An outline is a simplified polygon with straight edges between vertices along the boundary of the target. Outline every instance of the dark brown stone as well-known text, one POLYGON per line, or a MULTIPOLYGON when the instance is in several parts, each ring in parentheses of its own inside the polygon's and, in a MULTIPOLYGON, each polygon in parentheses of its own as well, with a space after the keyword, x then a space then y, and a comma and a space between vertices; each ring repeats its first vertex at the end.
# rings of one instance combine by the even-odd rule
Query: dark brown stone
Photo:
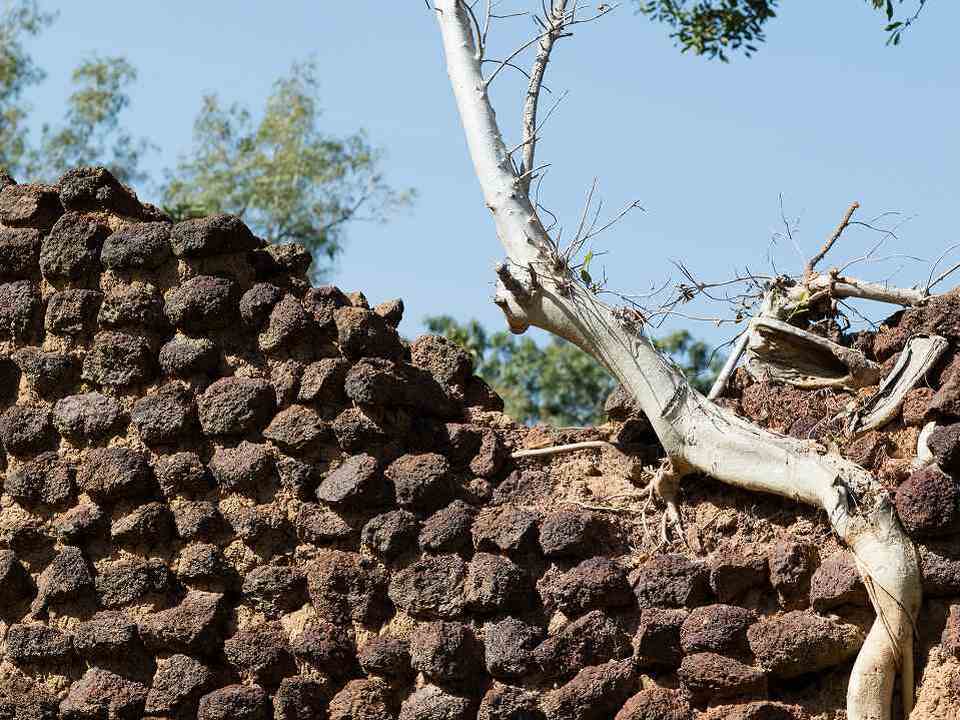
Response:
POLYGON ((111 526, 111 539, 116 546, 153 547, 164 547, 175 534, 175 528, 172 515, 169 508, 166 504, 158 502, 151 502, 138 507, 131 512, 115 520, 111 526))
POLYGON ((275 408, 275 397, 273 389, 268 382, 258 379, 235 377, 228 377, 214 382, 198 399, 199 418, 205 434, 215 436, 242 435, 258 430, 268 422, 275 408))
POLYGON ((242 441, 234 448, 217 448, 209 463, 209 469, 219 486, 225 491, 254 491, 268 482, 274 470, 274 462, 266 445, 242 441))
POLYGON ((645 689, 628 699, 616 716, 613 720, 693 720, 693 710, 683 692, 676 690, 654 686, 645 689))
POLYGON ((377 459, 369 455, 355 455, 348 458, 326 476, 317 488, 316 496, 320 501, 336 506, 341 506, 360 509, 381 502, 384 498, 384 484, 377 459))
POLYGON ((41 310, 41 298, 36 286, 31 281, 21 280, 8 283, 0 284, 0 339, 24 340, 30 336, 38 324, 41 310))
POLYGON ((735 604, 752 590, 763 588, 768 585, 769 568, 766 557, 758 555, 745 555, 735 552, 716 554, 709 562, 710 570, 710 587, 722 603, 735 604))
POLYGON ((9 627, 6 636, 6 655, 14 662, 18 664, 44 662, 59 660, 69 657, 73 651, 73 637, 47 625, 39 624, 14 624, 9 627))
POLYGON ((413 514, 404 510, 394 510, 371 518, 364 526, 361 535, 363 545, 375 554, 385 559, 390 560, 409 550, 417 548, 416 539, 419 531, 420 523, 413 514))
POLYGON ((14 228, 0 226, 0 277, 7 279, 28 279, 34 277, 37 273, 42 237, 41 231, 31 228, 14 228))
POLYGON ((606 720, 614 715, 637 689, 637 678, 631 662, 627 661, 613 661, 597 666, 584 668, 571 680, 561 687, 548 693, 541 704, 547 720, 606 720))
POLYGON ((467 574, 464 584, 464 598, 467 609, 480 614, 523 609, 531 603, 531 581, 526 571, 506 557, 500 555, 485 553, 476 553, 467 566, 467 574))
POLYGON ((307 454, 316 449, 318 444, 325 440, 331 439, 331 434, 328 426, 313 409, 300 405, 292 405, 278 413, 263 432, 265 437, 286 452, 296 455, 307 454))
POLYGON ((107 268, 117 270, 154 270, 170 260, 172 253, 170 242, 170 224, 163 222, 128 223, 105 239, 101 252, 101 262, 107 268))
POLYGON ((351 526, 339 515, 330 509, 314 503, 301 503, 297 512, 295 522, 297 536, 304 542, 322 545, 343 540, 350 537, 353 533, 351 526))
POLYGON ((362 668, 368 675, 381 676, 390 680, 407 678, 411 673, 411 662, 408 641, 400 638, 387 635, 380 635, 373 637, 361 646, 357 655, 362 668))
POLYGON ((64 212, 55 186, 38 184, 11 184, 4 186, 0 192, 0 222, 11 227, 32 227, 42 230, 49 230, 64 212))
POLYGON ((575 557, 582 558, 592 556, 596 551, 599 543, 602 539, 604 528, 599 518, 591 511, 579 509, 563 509, 546 514, 540 526, 539 537, 544 554, 549 557, 575 557))
POLYGON ((119 388, 145 383, 152 379, 155 373, 155 365, 149 344, 145 338, 124 332, 114 331, 97 332, 92 346, 84 359, 82 371, 82 379, 98 385, 119 388))
POLYGON ((71 500, 74 494, 74 469, 72 465, 61 459, 56 452, 45 452, 14 470, 9 470, 3 485, 4 491, 22 505, 29 507, 40 505, 59 506, 71 500))
POLYGON ((475 680, 477 674, 481 669, 482 649, 469 626, 458 622, 437 621, 418 625, 410 636, 410 651, 412 666, 418 671, 422 673, 431 681, 441 685, 455 685, 475 680))
POLYGON ((464 583, 466 575, 466 565, 460 557, 449 554, 423 558, 393 574, 390 580, 388 593, 391 601, 397 606, 415 618, 428 619, 452 619, 460 616, 464 610, 464 583))
POLYGON ((863 633, 855 626, 801 611, 793 611, 782 616, 765 618, 748 629, 748 637, 750 645, 759 665, 767 669, 771 675, 780 678, 791 678, 837 666, 856 655, 864 641, 863 633))
POLYGON ((170 383, 163 386, 154 394, 143 397, 134 404, 131 413, 131 421, 136 428, 141 439, 148 445, 173 444, 194 433, 196 426, 196 412, 192 392, 186 387, 178 383, 170 383))
POLYGON ((231 685, 206 694, 200 700, 197 715, 197 720, 268 720, 270 712, 270 706, 269 699, 264 689, 257 685, 231 685))
POLYGON ((152 484, 150 468, 143 453, 125 447, 93 448, 87 454, 78 471, 77 478, 78 487, 97 501, 109 501, 124 497, 137 497, 150 492, 152 484))
POLYGON ((164 651, 192 654, 215 654, 223 638, 223 598, 222 594, 197 591, 190 591, 183 599, 180 604, 175 607, 148 615, 139 622, 139 633, 145 645, 153 651, 164 651))
POLYGON ((109 718, 113 720, 139 720, 142 716, 148 690, 143 684, 126 678, 104 669, 94 667, 87 670, 83 677, 72 684, 66 698, 60 703, 60 711, 64 720, 89 720, 93 718, 109 718))
POLYGON ((343 679, 356 674, 357 666, 356 650, 354 632, 352 627, 339 625, 320 619, 311 619, 300 632, 292 638, 291 647, 297 658, 323 670, 336 679, 343 679))
POLYGON ((473 524, 472 533, 475 548, 480 551, 499 552, 522 552, 536 547, 538 515, 531 511, 514 505, 508 504, 482 510, 473 524))
POLYGON ((95 392, 69 396, 57 401, 53 409, 53 421, 60 434, 77 444, 85 444, 95 442, 115 432, 119 432, 125 419, 122 409, 117 401, 95 392))
POLYGON ((742 663, 734 659, 711 653, 700 653, 684 657, 678 672, 681 683, 697 704, 704 704, 724 699, 739 698, 761 698, 767 695, 767 678, 762 670, 742 663))
POLYGON ((324 358, 307 366, 301 379, 298 398, 304 402, 314 402, 326 404, 341 403, 345 398, 344 385, 347 372, 350 367, 349 363, 341 358, 324 358))
POLYGON ((307 569, 308 590, 314 607, 320 617, 329 621, 339 623, 352 621, 373 624, 384 618, 389 608, 385 593, 388 576, 386 569, 377 562, 354 553, 335 550, 322 551, 310 564, 307 569))
POLYGON ((7 550, 0 550, 0 616, 4 615, 17 604, 33 597, 33 583, 30 576, 13 551, 7 550))
POLYGON ((42 242, 40 256, 40 268, 45 278, 56 281, 75 280, 98 270, 100 252, 103 243, 110 233, 109 227, 97 217, 72 211, 64 214, 56 223, 42 242))
POLYGON ((190 497, 203 494, 213 487, 213 479, 196 453, 190 452, 180 452, 158 458, 155 467, 156 476, 163 494, 169 498, 179 495, 190 497))
POLYGON ((680 636, 682 651, 686 654, 694 654, 700 652, 710 652, 748 660, 750 651, 747 635, 747 628, 756 620, 756 616, 752 611, 736 606, 717 604, 693 609, 682 625, 680 636))
POLYGON ((220 357, 218 348, 212 341, 206 338, 193 338, 182 335, 177 335, 161 347, 159 354, 159 365, 166 376, 186 378, 193 375, 211 373, 217 369, 220 357))
POLYGON ((32 390, 42 397, 48 397, 65 391, 76 382, 77 370, 77 362, 72 356, 54 352, 43 352, 34 347, 17 349, 11 356, 18 367, 22 376, 26 378, 32 390))
POLYGON ((42 406, 16 405, 6 410, 0 418, 0 437, 4 448, 9 454, 17 456, 27 456, 31 454, 56 448, 57 436, 53 425, 49 408, 42 406))
POLYGON ((433 685, 427 685, 416 690, 402 703, 398 720, 472 720, 476 717, 474 701, 469 698, 459 696, 433 685))
POLYGON ((524 678, 536 665, 534 652, 543 639, 545 634, 542 628, 527 623, 509 616, 502 620, 484 625, 484 645, 486 669, 491 676, 498 678, 524 678))
POLYGON ((584 667, 601 664, 610 660, 629 657, 632 649, 629 638, 617 624, 600 610, 595 610, 564 626, 559 632, 546 638, 534 651, 534 657, 541 671, 545 676, 553 678, 563 678, 572 676, 584 667))
POLYGON ((463 385, 473 372, 473 362, 469 353, 454 342, 442 336, 430 335, 425 335, 416 339, 411 346, 411 362, 416 366, 428 371, 441 385, 463 385))
POLYGON ((708 603, 710 598, 709 571, 704 562, 689 559, 681 555, 667 554, 654 556, 630 576, 630 581, 641 608, 664 608, 695 607, 708 603))
POLYGON ((118 608, 129 604, 151 594, 164 594, 170 589, 171 581, 169 570, 162 560, 123 559, 98 566, 95 582, 97 595, 101 605, 108 608, 118 608))
POLYGON ((264 623, 258 623, 239 631, 224 643, 224 653, 228 663, 241 677, 266 687, 277 687, 285 677, 295 675, 297 671, 285 632, 277 620, 264 623))
POLYGON ((112 656, 129 654, 135 651, 139 643, 136 623, 120 611, 101 611, 90 620, 80 623, 74 630, 74 648, 84 659, 91 660, 101 658, 108 659, 112 656))
POLYGON ((468 504, 460 500, 456 500, 445 508, 433 514, 424 522, 419 538, 420 547, 425 551, 434 553, 459 552, 464 550, 472 545, 471 527, 477 512, 468 504))
POLYGON ((443 507, 453 499, 453 484, 448 461, 441 455, 434 453, 404 455, 396 460, 387 468, 385 475, 394 485, 397 503, 405 508, 421 512, 429 512, 443 507))
POLYGON ((89 564, 79 548, 68 546, 62 549, 40 575, 37 584, 37 595, 31 608, 35 615, 45 610, 50 603, 60 603, 77 599, 94 589, 94 581, 89 564))
POLYGON ((67 289, 53 293, 48 300, 44 322, 46 331, 60 335, 76 336, 93 331, 101 300, 103 296, 99 291, 84 289, 67 289))
POLYGON ((310 720, 325 717, 329 699, 332 693, 330 684, 325 677, 310 677, 299 675, 284 679, 273 699, 275 714, 275 720, 310 720))
POLYGON ((392 693, 386 681, 380 678, 368 678, 349 681, 331 700, 329 704, 329 720, 395 720, 396 716, 391 698, 392 693))
POLYGON ((642 609, 637 631, 633 641, 634 650, 639 661, 645 665, 678 667, 683 654, 681 647, 681 629, 689 614, 687 611, 678 609, 642 609))
POLYGON ((58 179, 59 197, 64 209, 88 212, 111 212, 131 217, 139 217, 145 214, 145 210, 132 190, 119 182, 109 170, 101 166, 89 166, 70 169, 58 179))
POLYGON ((308 318, 298 298, 288 294, 274 305, 270 313, 266 329, 259 336, 258 340, 260 348, 265 351, 272 351, 287 345, 295 343, 303 338, 305 332, 308 328, 308 318))
POLYGON ((343 353, 350 358, 372 357, 397 358, 402 355, 403 349, 396 331, 383 318, 371 311, 360 308, 342 307, 333 312, 338 334, 338 342, 343 353))
POLYGON ((235 282, 225 278, 201 275, 190 278, 166 294, 164 311, 168 321, 180 330, 202 334, 206 331, 230 327, 236 320, 238 291, 235 282))
POLYGON ((617 563, 603 556, 598 556, 581 562, 567 572, 558 574, 553 577, 545 576, 541 583, 541 592, 546 608, 559 610, 569 617, 575 617, 594 609, 633 606, 634 598, 626 573, 617 563))
POLYGON ((243 579, 242 594, 246 602, 269 618, 275 618, 298 609, 307 601, 306 579, 298 568, 278 565, 264 565, 249 571, 243 579))
POLYGON ((845 605, 852 605, 864 607, 870 606, 866 590, 852 555, 845 551, 840 551, 824 560, 812 576, 810 596, 813 609, 819 613, 823 613, 845 605))
POLYGON ((538 694, 521 688, 494 682, 481 701, 476 720, 543 720, 543 715, 539 708, 538 694))
POLYGON ((915 537, 934 537, 945 534, 950 534, 960 530, 960 489, 952 477, 933 467, 925 467, 916 471, 902 484, 898 487, 894 500, 898 515, 908 533, 915 537))
POLYGON ((174 224, 171 235, 171 244, 176 257, 206 257, 222 254, 242 253, 259 248, 261 244, 239 217, 226 214, 217 214, 202 218, 189 220, 174 224))
POLYGON ((768 559, 771 583, 780 595, 781 603, 788 607, 807 607, 811 576, 816 566, 817 559, 815 549, 810 546, 782 540, 769 548, 768 559))
POLYGON ((195 716, 200 698, 215 682, 214 672, 203 663, 187 655, 175 654, 157 660, 157 668, 146 701, 144 711, 149 715, 169 716, 186 719, 195 716))

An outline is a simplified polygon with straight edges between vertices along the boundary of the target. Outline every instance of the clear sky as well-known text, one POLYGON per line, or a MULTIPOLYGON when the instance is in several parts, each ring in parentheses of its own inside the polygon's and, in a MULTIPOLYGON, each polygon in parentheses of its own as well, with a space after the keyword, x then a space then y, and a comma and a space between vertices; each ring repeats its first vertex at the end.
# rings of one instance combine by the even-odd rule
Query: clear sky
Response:
MULTIPOLYGON (((745 264, 758 273, 768 270, 767 253, 779 224, 778 197, 782 194, 788 215, 800 220, 797 242, 805 256, 818 247, 853 199, 862 202, 864 219, 895 209, 910 217, 888 248, 930 260, 955 241, 960 181, 960 63, 955 52, 960 2, 933 2, 899 48, 884 47, 883 20, 861 0, 786 0, 757 56, 725 65, 678 54, 664 28, 633 15, 629 4, 559 45, 548 83, 554 92, 571 91, 550 124, 539 158, 554 163, 542 190, 545 201, 568 226, 575 222, 585 193, 595 176, 610 210, 636 199, 646 208, 618 225, 602 242, 611 286, 627 291, 647 288, 676 274, 669 260, 682 259, 705 278, 722 278, 745 264)), ((29 45, 49 77, 31 96, 37 121, 59 117, 73 65, 92 52, 125 55, 141 73, 124 124, 164 148, 147 165, 157 176, 189 147, 194 116, 205 92, 260 108, 273 82, 297 60, 315 56, 321 72, 325 123, 331 133, 349 133, 361 126, 386 154, 384 166, 391 183, 419 190, 417 205, 387 225, 354 225, 333 279, 346 290, 361 289, 375 302, 400 295, 408 307, 402 330, 415 335, 427 314, 448 313, 502 327, 499 311, 491 304, 492 268, 501 254, 472 172, 445 73, 435 21, 422 0, 168 0, 162 2, 40 0, 43 7, 61 12, 57 23, 29 45)), ((523 78, 502 75, 495 94, 499 117, 515 137, 523 78)), ((493 42, 503 50, 533 28, 528 18, 497 27, 493 42)), ((875 236, 852 232, 839 247, 833 262, 862 255, 875 236)), ((789 242, 774 246, 778 269, 797 272, 803 264, 789 242)), ((926 278, 930 266, 907 261, 895 279, 908 285, 926 278)), ((862 274, 883 280, 903 264, 898 260, 859 267, 862 274)), ((731 332, 701 324, 691 329, 716 342, 731 332)), ((504 8, 532 9, 536 0, 506 0, 504 8)))

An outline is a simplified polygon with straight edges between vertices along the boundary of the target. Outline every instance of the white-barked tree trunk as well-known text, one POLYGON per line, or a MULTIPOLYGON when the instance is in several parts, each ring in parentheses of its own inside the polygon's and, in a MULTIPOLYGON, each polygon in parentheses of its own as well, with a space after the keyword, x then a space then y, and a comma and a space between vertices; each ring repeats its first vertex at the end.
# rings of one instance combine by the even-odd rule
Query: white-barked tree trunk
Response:
MULTIPOLYGON (((513 331, 519 333, 534 325, 568 340, 596 358, 631 393, 652 424, 678 477, 700 471, 734 487, 788 497, 825 510, 837 535, 853 552, 878 615, 853 667, 847 697, 847 712, 849 720, 890 720, 895 679, 901 670, 906 714, 913 708, 913 628, 921 600, 920 577, 915 548, 901 527, 884 488, 862 468, 834 454, 825 454, 816 444, 774 434, 757 427, 712 402, 693 389, 678 367, 657 352, 629 313, 612 308, 578 282, 571 269, 558 260, 556 249, 529 197, 530 166, 518 173, 500 132, 481 69, 480 29, 462 0, 434 0, 448 71, 475 171, 508 259, 499 268, 496 299, 513 331)), ((846 296, 875 295, 883 289, 844 278, 841 289, 846 296)), ((566 12, 566 0, 554 0, 551 10, 554 15, 566 12)))

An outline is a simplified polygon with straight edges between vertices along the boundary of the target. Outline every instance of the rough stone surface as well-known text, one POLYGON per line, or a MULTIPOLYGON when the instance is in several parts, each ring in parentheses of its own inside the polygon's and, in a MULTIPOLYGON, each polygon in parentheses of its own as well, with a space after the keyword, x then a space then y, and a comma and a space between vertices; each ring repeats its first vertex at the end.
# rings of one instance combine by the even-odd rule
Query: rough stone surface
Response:
POLYGON ((765 696, 767 691, 767 678, 763 670, 742 663, 734 659, 711 653, 699 653, 685 656, 677 673, 684 688, 698 704, 704 704, 709 701, 741 697, 751 699, 765 696))
POLYGON ((653 558, 639 568, 629 579, 641 608, 668 608, 695 607, 707 603, 710 597, 709 576, 709 569, 704 563, 678 555, 661 555, 653 558))
POLYGON ((748 631, 749 643, 758 663, 777 678, 789 678, 835 666, 853 657, 863 644, 864 636, 857 627, 802 611, 793 611, 779 617, 764 619, 750 627, 748 631))
POLYGON ((898 488, 894 499, 898 515, 908 532, 915 537, 931 537, 956 532, 960 527, 960 489, 955 479, 933 467, 928 467, 916 471, 898 488))
POLYGON ((261 380, 235 377, 221 379, 213 383, 198 399, 198 412, 201 425, 205 434, 215 436, 243 435, 256 430, 267 424, 275 406, 275 396, 269 383, 261 380))

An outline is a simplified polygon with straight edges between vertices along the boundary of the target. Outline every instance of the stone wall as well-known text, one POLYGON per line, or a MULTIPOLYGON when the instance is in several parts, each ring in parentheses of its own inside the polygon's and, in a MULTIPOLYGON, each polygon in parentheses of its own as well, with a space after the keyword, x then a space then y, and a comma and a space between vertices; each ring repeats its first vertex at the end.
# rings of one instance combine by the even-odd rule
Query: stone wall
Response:
MULTIPOLYGON (((579 430, 520 427, 501 414, 502 402, 473 372, 469 356, 444 339, 428 336, 407 343, 396 331, 404 306, 397 300, 371 309, 362 294, 309 285, 309 254, 297 245, 269 246, 235 217, 217 216, 174 224, 101 169, 80 168, 50 187, 0 181, 0 434, 3 446, 0 520, 0 718, 133 718, 401 720, 590 720, 795 719, 839 717, 848 670, 872 618, 862 582, 818 514, 784 501, 738 493, 701 478, 684 482, 684 540, 664 549, 656 529, 662 511, 638 491, 661 452, 642 418, 614 396, 608 426, 579 430), (513 461, 513 449, 603 437, 620 447, 513 461)), ((927 596, 921 642, 923 718, 956 718, 960 694, 960 552, 956 481, 935 469, 909 474, 909 440, 932 412, 944 420, 934 451, 948 472, 960 463, 950 397, 916 393, 895 428, 845 450, 899 485, 898 508, 923 545, 927 596)), ((803 418, 802 432, 818 427, 840 399, 754 385, 741 378, 725 402, 771 428, 803 418)), ((890 325, 882 361, 897 353, 896 330, 929 321, 910 316, 890 325)), ((933 387, 960 385, 951 365, 933 387)))

